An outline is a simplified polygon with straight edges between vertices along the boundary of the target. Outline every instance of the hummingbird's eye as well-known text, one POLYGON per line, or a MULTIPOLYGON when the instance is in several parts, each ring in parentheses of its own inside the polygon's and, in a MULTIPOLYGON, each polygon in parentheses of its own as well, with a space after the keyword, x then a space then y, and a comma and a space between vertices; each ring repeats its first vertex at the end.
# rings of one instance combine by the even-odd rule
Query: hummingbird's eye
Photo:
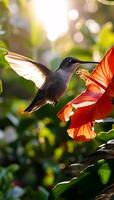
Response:
POLYGON ((72 61, 72 59, 69 59, 69 63, 73 62, 72 61))

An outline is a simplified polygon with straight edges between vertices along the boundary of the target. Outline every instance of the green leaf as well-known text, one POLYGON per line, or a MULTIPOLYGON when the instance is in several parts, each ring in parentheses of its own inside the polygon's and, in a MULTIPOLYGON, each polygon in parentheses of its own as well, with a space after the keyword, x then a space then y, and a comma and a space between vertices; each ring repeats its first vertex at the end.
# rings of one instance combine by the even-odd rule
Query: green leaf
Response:
POLYGON ((107 183, 110 177, 111 173, 110 167, 109 167, 108 163, 103 163, 99 169, 98 172, 99 175, 102 183, 104 184, 108 184, 107 183))
POLYGON ((72 179, 69 181, 62 182, 56 185, 52 190, 49 197, 49 200, 68 200, 73 199, 71 200, 80 199, 85 199, 83 200, 93 199, 99 192, 103 190, 106 186, 105 184, 110 184, 113 182, 114 170, 114 161, 113 159, 111 160, 106 160, 108 161, 102 160, 100 161, 95 164, 96 165, 90 166, 82 172, 81 172, 79 177, 77 179, 76 177, 72 179))
POLYGON ((57 184, 52 190, 52 194, 50 195, 49 200, 55 199, 59 199, 59 198, 63 192, 64 192, 69 188, 73 186, 71 185, 73 185, 77 182, 77 178, 73 178, 73 179, 69 181, 65 181, 57 184))
POLYGON ((7 47, 5 43, 1 40, 0 41, 0 55, 2 53, 3 55, 6 51, 7 53, 7 47))
POLYGON ((9 171, 13 173, 17 171, 19 168, 20 167, 16 164, 13 164, 9 166, 8 169, 9 171))
POLYGON ((31 42, 34 47, 38 47, 38 46, 42 45, 45 39, 45 35, 42 27, 40 23, 39 24, 37 20, 36 22, 34 18, 32 21, 31 19, 31 25, 30 23, 31 27, 31 42))
POLYGON ((114 5, 114 0, 97 0, 100 2, 106 5, 114 5))
POLYGON ((70 51, 69 50, 65 56, 71 56, 76 57, 80 59, 90 60, 92 56, 92 55, 91 51, 88 50, 83 48, 77 47, 75 48, 74 46, 70 51))
POLYGON ((103 25, 99 33, 98 37, 98 41, 96 45, 96 47, 97 45, 102 53, 101 49, 102 50, 106 50, 105 51, 109 48, 114 44, 114 39, 113 24, 110 22, 108 22, 104 25, 103 25), (105 39, 108 38, 108 40, 105 39))
POLYGON ((97 135, 95 139, 96 140, 101 143, 104 143, 109 141, 110 140, 114 139, 114 129, 111 130, 107 132, 101 132, 98 134, 97 135))
POLYGON ((0 68, 3 67, 8 66, 8 64, 5 59, 4 56, 7 51, 7 48, 5 44, 1 39, 0 42, 0 68))
POLYGON ((3 91, 2 82, 0 79, 0 95, 3 91))
POLYGON ((27 199, 29 200, 33 199, 34 200, 39 200, 37 199, 42 200, 48 200, 49 193, 46 191, 48 190, 46 190, 42 187, 38 187, 38 191, 33 191, 31 188, 27 188, 27 189, 26 193, 29 198, 27 199))
POLYGON ((9 6, 9 0, 3 0, 3 2, 7 9, 9 6))
POLYGON ((44 189, 44 188, 40 186, 38 189, 38 196, 39 198, 37 199, 46 200, 48 199, 49 193, 48 194, 47 190, 44 189))

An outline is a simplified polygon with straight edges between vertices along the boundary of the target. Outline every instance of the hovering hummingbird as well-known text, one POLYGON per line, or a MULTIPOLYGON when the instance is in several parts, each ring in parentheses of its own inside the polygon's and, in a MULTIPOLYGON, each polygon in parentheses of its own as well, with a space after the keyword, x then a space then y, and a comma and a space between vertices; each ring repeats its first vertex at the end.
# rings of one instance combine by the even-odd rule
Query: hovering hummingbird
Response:
POLYGON ((97 64, 99 62, 83 61, 82 61, 72 57, 66 57, 61 63, 59 67, 56 71, 52 71, 42 64, 34 61, 28 58, 15 53, 9 52, 8 51, 5 55, 5 59, 9 62, 11 68, 19 75, 26 79, 33 81, 35 84, 39 89, 35 97, 31 103, 25 110, 25 112, 32 112, 37 110, 44 105, 48 103, 55 105, 56 105, 58 101, 62 96, 66 90, 69 82, 74 72, 77 68, 78 64, 93 63, 97 64))

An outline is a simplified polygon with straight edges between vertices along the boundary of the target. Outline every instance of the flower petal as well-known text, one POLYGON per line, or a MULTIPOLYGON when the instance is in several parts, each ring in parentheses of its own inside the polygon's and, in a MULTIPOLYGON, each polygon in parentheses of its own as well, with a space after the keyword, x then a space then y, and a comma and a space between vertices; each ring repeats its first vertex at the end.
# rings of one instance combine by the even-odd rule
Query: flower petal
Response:
POLYGON ((70 116, 73 115, 73 108, 71 103, 70 102, 64 106, 57 114, 58 118, 62 121, 64 121, 62 122, 68 121, 70 116))
POLYGON ((100 63, 101 64, 98 64, 94 71, 91 74, 91 78, 95 79, 98 82, 106 88, 107 88, 110 83, 112 78, 113 78, 114 74, 114 47, 112 47, 106 54, 100 63))
POLYGON ((92 123, 90 122, 86 124, 85 124, 78 128, 72 128, 72 127, 71 125, 67 131, 70 137, 71 137, 76 141, 81 141, 85 142, 86 140, 86 142, 92 139, 96 136, 96 134, 92 129, 92 123))
POLYGON ((76 141, 88 141, 93 138, 95 137, 95 132, 91 129, 93 128, 93 124, 92 123, 96 120, 101 119, 109 115, 112 110, 112 102, 111 98, 114 97, 114 47, 112 47, 105 56, 101 62, 91 74, 91 76, 86 75, 88 76, 86 77, 91 80, 88 84, 87 86, 87 90, 82 93, 82 94, 75 98, 63 107, 58 114, 58 117, 63 121, 67 121, 71 115, 71 122, 69 127, 67 131, 68 131, 69 136, 71 136, 76 141), (74 112, 74 108, 76 109, 74 112))
POLYGON ((87 141, 95 137, 96 134, 95 133, 92 129, 92 122, 93 122, 97 119, 101 119, 107 116, 112 110, 112 104, 110 100, 110 97, 106 95, 108 94, 103 94, 103 95, 98 101, 98 102, 92 105, 84 107, 81 107, 77 109, 73 116, 71 116, 71 122, 69 127, 68 130, 67 130, 70 137, 74 138, 75 141, 87 141))
POLYGON ((109 86, 106 91, 106 92, 110 97, 114 97, 114 78, 113 78, 110 84, 109 85, 109 86))
POLYGON ((77 109, 74 114, 74 115, 71 116, 71 122, 70 126, 73 128, 78 128, 83 125, 91 121, 92 121, 93 115, 93 108, 95 107, 91 106, 85 106, 87 107, 82 107, 77 109))
POLYGON ((93 83, 89 85, 86 91, 85 91, 80 95, 72 100, 71 103, 73 106, 77 108, 82 107, 88 106, 94 104, 98 101, 98 99, 102 97, 102 91, 100 87, 93 83))
POLYGON ((102 95, 100 88, 100 87, 94 84, 91 84, 86 91, 85 91, 80 95, 72 100, 72 101, 67 104, 59 111, 57 115, 60 120, 63 121, 68 121, 70 116, 74 115, 73 114, 73 108, 76 108, 74 109, 78 108, 88 106, 96 103, 97 101, 102 95))
POLYGON ((112 103, 110 98, 105 92, 100 99, 99 97, 99 99, 95 105, 93 107, 93 112, 92 116, 93 114, 92 119, 93 121, 97 119, 98 121, 98 119, 102 119, 106 117, 111 113, 112 109, 112 103))
POLYGON ((87 106, 83 107, 79 107, 71 117, 71 121, 72 127, 75 127, 73 128, 79 127, 89 122, 96 121, 94 120, 101 119, 107 116, 111 113, 112 109, 112 104, 110 98, 107 94, 103 94, 101 98, 94 104, 87 106))

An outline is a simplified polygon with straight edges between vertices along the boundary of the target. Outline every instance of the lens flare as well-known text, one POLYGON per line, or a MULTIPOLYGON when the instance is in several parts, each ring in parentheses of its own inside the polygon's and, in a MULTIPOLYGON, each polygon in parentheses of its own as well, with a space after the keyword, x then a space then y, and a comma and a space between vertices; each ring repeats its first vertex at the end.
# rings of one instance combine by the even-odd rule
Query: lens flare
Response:
POLYGON ((34 0, 34 12, 37 18, 40 20, 44 27, 46 31, 48 39, 52 41, 54 41, 61 36, 65 34, 68 30, 67 12, 67 4, 66 0, 34 0))

